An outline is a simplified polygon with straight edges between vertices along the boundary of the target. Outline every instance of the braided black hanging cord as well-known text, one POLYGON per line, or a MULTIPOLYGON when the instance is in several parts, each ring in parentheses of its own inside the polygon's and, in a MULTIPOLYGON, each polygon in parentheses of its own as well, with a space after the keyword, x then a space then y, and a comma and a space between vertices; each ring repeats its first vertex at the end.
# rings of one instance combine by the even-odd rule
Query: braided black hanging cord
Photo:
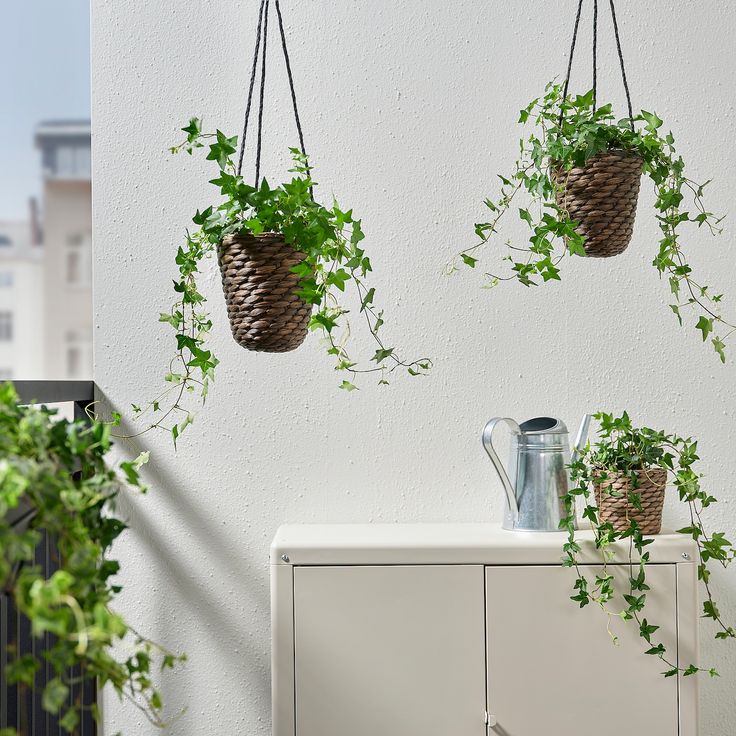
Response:
POLYGON ((257 28, 255 49, 253 58, 251 75, 248 94, 242 134, 241 136, 237 170, 237 175, 241 175, 245 143, 247 135, 253 93, 257 70, 257 66, 261 37, 264 11, 266 0, 261 0, 259 11, 257 28))
POLYGON ((306 156, 306 152, 303 133, 299 114, 292 72, 288 50, 279 0, 275 0, 275 5, 277 13, 283 52, 290 90, 293 107, 301 151, 304 156, 306 156))
MULTIPOLYGON (((260 182, 262 145, 263 137, 263 121, 265 94, 268 27, 270 4, 271 0, 261 0, 260 4, 256 34, 256 40, 251 71, 246 108, 238 158, 237 175, 241 175, 245 148, 256 80, 260 73, 259 103, 257 126, 257 134, 255 168, 255 186, 259 188, 260 182)), ((274 0, 277 15, 280 39, 287 73, 290 93, 299 140, 301 153, 306 156, 303 130, 299 114, 292 69, 288 49, 282 14, 279 0, 274 0)), ((309 194, 313 193, 312 186, 309 194)))
POLYGON ((259 107, 255 173, 255 186, 257 189, 260 185, 260 170, 262 146, 262 131, 263 121, 264 99, 266 76, 267 35, 268 27, 268 19, 270 0, 266 0, 264 15, 261 78, 259 107))
POLYGON ((631 130, 634 131, 633 111, 622 51, 617 20, 615 11, 614 0, 609 0, 610 7, 614 30, 617 49, 625 92, 627 103, 631 130))
MULTIPOLYGON (((583 0, 579 0, 578 4, 570 50, 569 54, 567 70, 563 88, 563 101, 567 98, 572 65, 576 43, 583 2, 583 0)), ((564 113, 561 108, 559 119, 559 125, 561 128, 562 125, 564 113)))
POLYGON ((593 5, 593 31, 592 54, 592 81, 593 103, 593 111, 596 111, 597 95, 597 40, 598 18, 598 0, 594 0, 593 5))
MULTIPOLYGON (((634 130, 633 111, 622 51, 619 31, 615 9, 614 0, 609 0, 609 2, 622 78, 625 92, 631 129, 634 130)), ((577 8, 566 74, 563 87, 563 102, 567 98, 573 60, 575 51, 583 0, 578 0, 577 8)), ((592 81, 593 103, 593 110, 596 110, 597 98, 597 46, 598 0, 593 0, 593 35, 592 54, 593 58, 592 69, 593 77, 592 81)), ((564 118, 564 107, 561 107, 558 124, 561 128, 564 118)))

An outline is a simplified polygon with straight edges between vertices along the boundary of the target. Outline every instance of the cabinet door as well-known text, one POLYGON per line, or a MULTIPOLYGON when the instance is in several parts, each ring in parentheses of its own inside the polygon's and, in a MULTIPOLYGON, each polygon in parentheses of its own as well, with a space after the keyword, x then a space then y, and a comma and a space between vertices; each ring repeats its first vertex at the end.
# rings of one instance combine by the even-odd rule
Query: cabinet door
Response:
MULTIPOLYGON (((610 626, 619 639, 616 647, 606 629, 607 616, 594 604, 581 609, 568 597, 572 594, 573 570, 560 567, 529 567, 489 567, 486 571, 488 666, 488 710, 498 723, 488 732, 497 736, 620 736, 627 734, 654 736, 678 736, 678 706, 677 677, 665 678, 660 674, 665 668, 657 657, 645 655, 636 624, 613 619, 610 626)), ((647 569, 649 590, 644 617, 661 628, 656 633, 674 659, 677 655, 676 594, 676 565, 650 565, 647 569)), ((618 590, 624 590, 628 573, 627 566, 608 567, 615 577, 618 590)), ((598 568, 584 566, 590 580, 598 568)))
POLYGON ((296 736, 484 736, 485 688, 484 574, 483 566, 406 566, 294 567, 294 604, 296 712, 296 736))

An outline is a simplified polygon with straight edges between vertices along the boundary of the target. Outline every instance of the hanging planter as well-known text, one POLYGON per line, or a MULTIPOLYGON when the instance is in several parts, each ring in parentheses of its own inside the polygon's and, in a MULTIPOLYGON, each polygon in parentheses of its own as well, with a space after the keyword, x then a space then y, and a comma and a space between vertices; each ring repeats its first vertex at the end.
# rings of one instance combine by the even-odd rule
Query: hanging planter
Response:
POLYGON ((642 173, 643 159, 634 152, 623 150, 610 150, 595 155, 581 166, 575 166, 569 170, 559 169, 555 172, 555 182, 558 188, 556 199, 558 205, 568 218, 576 223, 576 231, 583 239, 583 247, 588 257, 611 257, 622 253, 628 246, 632 236, 642 173))
POLYGON ((221 131, 204 132, 199 118, 194 118, 182 129, 187 139, 171 148, 172 154, 207 149, 207 159, 217 166, 218 175, 210 181, 218 188, 220 200, 193 215, 197 229, 189 234, 175 256, 180 277, 173 283, 177 298, 170 311, 159 316, 175 330, 177 350, 166 378, 173 385, 143 406, 133 405, 134 412, 150 420, 143 432, 156 428, 169 430, 175 442, 194 419, 185 399, 194 393, 206 398, 218 361, 206 343, 213 325, 197 282, 202 266, 210 256, 217 255, 232 336, 239 345, 250 351, 281 353, 295 350, 303 343, 309 331, 319 331, 341 377, 340 388, 349 391, 356 390, 355 377, 373 372, 384 385, 399 368, 413 376, 425 374, 432 365, 428 358, 405 360, 396 348, 384 341, 384 312, 375 305, 376 290, 368 282, 373 264, 361 244, 364 237, 360 222, 350 209, 342 208, 335 202, 325 206, 313 196, 317 184, 306 152, 279 0, 261 0, 242 136, 229 137, 221 131), (274 6, 299 145, 289 149, 292 162, 291 177, 274 187, 261 175, 267 48, 270 7, 274 6), (351 328, 347 319, 348 311, 354 311, 366 328, 372 348, 361 362, 347 352, 351 328), (250 184, 242 173, 256 86, 259 86, 255 154, 255 174, 250 184), (343 293, 352 289, 353 310, 342 304, 343 293))
POLYGON ((519 123, 533 123, 535 128, 521 142, 521 153, 511 174, 499 177, 501 184, 499 197, 484 200, 491 218, 474 226, 478 241, 458 254, 448 269, 452 272, 461 264, 475 269, 484 247, 499 236, 502 217, 513 207, 530 232, 527 244, 505 239, 506 252, 501 259, 509 268, 486 270, 487 288, 512 279, 527 287, 561 279, 563 261, 569 256, 609 257, 624 253, 632 236, 642 173, 655 185, 654 214, 661 232, 658 249, 653 253, 652 264, 659 276, 665 276, 671 295, 669 307, 681 325, 687 318, 725 363, 725 340, 736 331, 736 326, 722 317, 720 309, 722 296, 696 278, 682 246, 683 230, 689 225, 706 228, 713 235, 720 233, 720 220, 707 210, 703 198, 705 186, 689 178, 671 132, 663 132, 663 122, 657 115, 646 110, 633 114, 613 0, 609 2, 629 116, 618 119, 610 104, 597 104, 597 0, 593 0, 593 88, 584 95, 567 94, 583 1, 579 0, 566 76, 563 84, 548 83, 543 94, 520 111, 519 123))
POLYGON ((269 352, 286 352, 296 349, 306 337, 313 306, 298 295, 300 277, 293 270, 304 261, 306 254, 287 244, 280 233, 263 233, 259 235, 246 234, 225 236, 218 246, 218 256, 226 305, 233 337, 238 344, 249 350, 269 352))

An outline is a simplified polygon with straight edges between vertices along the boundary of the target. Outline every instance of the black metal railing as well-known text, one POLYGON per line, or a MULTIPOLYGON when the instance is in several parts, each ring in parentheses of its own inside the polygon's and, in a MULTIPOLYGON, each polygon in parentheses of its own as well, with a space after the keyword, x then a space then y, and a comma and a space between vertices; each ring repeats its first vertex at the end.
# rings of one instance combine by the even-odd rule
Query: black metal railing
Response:
MULTIPOLYGON (((15 609, 12 598, 0 589, 0 728, 13 728, 22 736, 60 736, 67 733, 59 726, 58 718, 42 708, 42 692, 47 682, 54 677, 50 663, 44 662, 36 674, 33 688, 8 684, 4 674, 6 665, 15 658, 30 654, 36 656, 53 645, 53 637, 49 634, 39 637, 32 636, 29 621, 15 609)), ((75 419, 86 419, 85 407, 94 401, 94 383, 90 381, 15 381, 14 385, 23 404, 73 403, 75 419)), ((88 707, 96 702, 96 685, 90 681, 79 681, 79 673, 72 671, 69 704, 83 705, 81 719, 76 732, 80 736, 96 736, 96 725, 88 707)), ((42 541, 36 548, 34 562, 48 578, 58 568, 58 554, 52 539, 42 531, 42 541)))

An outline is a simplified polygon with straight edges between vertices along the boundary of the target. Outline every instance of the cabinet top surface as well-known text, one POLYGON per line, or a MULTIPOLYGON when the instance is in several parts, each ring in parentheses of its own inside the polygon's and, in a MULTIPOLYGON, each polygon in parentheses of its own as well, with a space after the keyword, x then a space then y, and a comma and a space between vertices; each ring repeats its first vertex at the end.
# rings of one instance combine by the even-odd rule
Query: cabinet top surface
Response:
MULTIPOLYGON (((271 545, 271 563, 277 565, 423 564, 470 564, 526 565, 559 564, 566 536, 565 532, 513 532, 502 529, 499 524, 309 524, 280 526, 271 545)), ((692 540, 681 534, 664 531, 647 548, 652 563, 691 563, 696 560, 697 550, 692 540)), ((600 563, 601 555, 593 546, 591 530, 580 530, 576 535, 583 547, 581 562, 600 563)), ((629 562, 629 546, 622 544, 613 548, 616 554, 614 562, 629 562)))

